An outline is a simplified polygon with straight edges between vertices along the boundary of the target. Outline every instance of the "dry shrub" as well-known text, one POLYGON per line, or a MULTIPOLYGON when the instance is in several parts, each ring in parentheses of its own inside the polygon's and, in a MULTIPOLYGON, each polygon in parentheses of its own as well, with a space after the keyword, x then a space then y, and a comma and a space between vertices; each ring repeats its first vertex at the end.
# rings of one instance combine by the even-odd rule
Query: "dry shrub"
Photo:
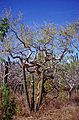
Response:
POLYGON ((68 96, 66 92, 62 91, 60 92, 59 93, 59 97, 60 101, 64 102, 68 100, 68 96))
POLYGON ((24 97, 22 96, 18 93, 16 95, 15 94, 17 103, 16 110, 16 115, 19 116, 24 116, 28 117, 30 115, 28 107, 25 102, 24 97))

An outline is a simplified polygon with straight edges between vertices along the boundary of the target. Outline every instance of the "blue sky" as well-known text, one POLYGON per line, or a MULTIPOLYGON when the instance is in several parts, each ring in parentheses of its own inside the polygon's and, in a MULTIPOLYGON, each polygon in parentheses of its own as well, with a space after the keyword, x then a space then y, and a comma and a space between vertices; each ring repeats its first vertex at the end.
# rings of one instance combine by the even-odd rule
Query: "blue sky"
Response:
POLYGON ((63 24, 69 22, 73 22, 75 20, 79 19, 79 0, 57 0, 59 1, 55 0, 0 0, 0 15, 2 11, 5 8, 11 8, 14 16, 17 15, 18 12, 21 11, 23 12, 24 16, 24 22, 28 24, 32 24, 34 23, 39 24, 44 22, 45 20, 47 23, 52 22, 56 24, 63 24))

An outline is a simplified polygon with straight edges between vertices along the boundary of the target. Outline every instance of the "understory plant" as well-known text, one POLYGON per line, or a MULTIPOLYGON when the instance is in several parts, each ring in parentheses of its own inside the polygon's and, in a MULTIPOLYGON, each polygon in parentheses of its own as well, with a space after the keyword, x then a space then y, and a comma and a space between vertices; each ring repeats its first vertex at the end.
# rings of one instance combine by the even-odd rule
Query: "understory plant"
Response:
POLYGON ((10 100, 10 92, 6 83, 4 82, 3 81, 2 90, 2 95, 1 106, 1 110, 0 119, 3 120, 3 119, 7 120, 11 120, 13 115, 15 114, 16 104, 16 103, 14 98, 10 100))

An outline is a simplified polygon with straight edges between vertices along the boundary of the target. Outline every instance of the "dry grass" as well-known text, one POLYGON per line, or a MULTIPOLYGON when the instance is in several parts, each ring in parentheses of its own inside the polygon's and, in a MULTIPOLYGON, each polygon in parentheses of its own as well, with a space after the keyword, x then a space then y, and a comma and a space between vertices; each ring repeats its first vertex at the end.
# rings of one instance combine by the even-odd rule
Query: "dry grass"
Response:
POLYGON ((18 104, 21 105, 21 112, 17 114, 14 118, 14 120, 79 120, 79 97, 77 96, 73 96, 72 100, 70 101, 67 100, 67 99, 63 101, 61 100, 59 99, 61 98, 55 99, 53 101, 51 94, 49 98, 50 99, 46 98, 47 99, 43 101, 43 102, 39 112, 37 113, 32 113, 30 114, 27 108, 26 106, 25 108, 24 102, 22 97, 20 95, 18 101, 19 101, 18 104))

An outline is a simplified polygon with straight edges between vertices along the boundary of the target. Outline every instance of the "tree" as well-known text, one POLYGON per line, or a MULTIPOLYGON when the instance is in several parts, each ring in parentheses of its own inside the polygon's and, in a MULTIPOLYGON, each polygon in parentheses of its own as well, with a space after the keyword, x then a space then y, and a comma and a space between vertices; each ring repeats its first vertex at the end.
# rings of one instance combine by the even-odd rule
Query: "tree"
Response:
POLYGON ((34 29, 24 25, 19 18, 21 17, 17 18, 19 19, 11 20, 11 22, 8 18, 9 24, 9 26, 3 25, 2 29, 1 30, 1 36, 3 36, 1 51, 5 51, 6 55, 10 55, 13 59, 18 59, 19 61, 20 66, 22 67, 24 79, 24 90, 27 97, 28 107, 29 105, 30 110, 33 110, 34 110, 34 108, 32 109, 32 105, 34 107, 34 100, 33 95, 34 97, 34 79, 33 77, 32 86, 32 91, 33 89, 32 96, 33 94, 31 104, 30 103, 28 92, 27 82, 26 75, 26 71, 30 73, 31 74, 37 74, 38 78, 41 82, 41 88, 37 105, 39 110, 41 103, 45 80, 49 78, 48 77, 52 79, 54 78, 55 69, 57 64, 62 62, 65 58, 65 56, 69 55, 69 53, 72 49, 73 38, 74 40, 77 34, 76 25, 75 27, 74 23, 65 27, 59 27, 59 28, 53 24, 49 24, 40 26, 38 29, 34 28, 34 29), (43 73, 50 70, 49 74, 46 76, 43 73), (7 36, 3 35, 3 32, 4 31, 4 33, 7 32, 7 36), (6 30, 5 31, 3 30, 4 26, 6 26, 6 30), (50 74, 51 72, 53 75, 50 74), (53 68, 53 73, 52 71, 53 68), (13 24, 12 22, 13 20, 13 24), (8 31, 9 29, 9 33, 8 31))

